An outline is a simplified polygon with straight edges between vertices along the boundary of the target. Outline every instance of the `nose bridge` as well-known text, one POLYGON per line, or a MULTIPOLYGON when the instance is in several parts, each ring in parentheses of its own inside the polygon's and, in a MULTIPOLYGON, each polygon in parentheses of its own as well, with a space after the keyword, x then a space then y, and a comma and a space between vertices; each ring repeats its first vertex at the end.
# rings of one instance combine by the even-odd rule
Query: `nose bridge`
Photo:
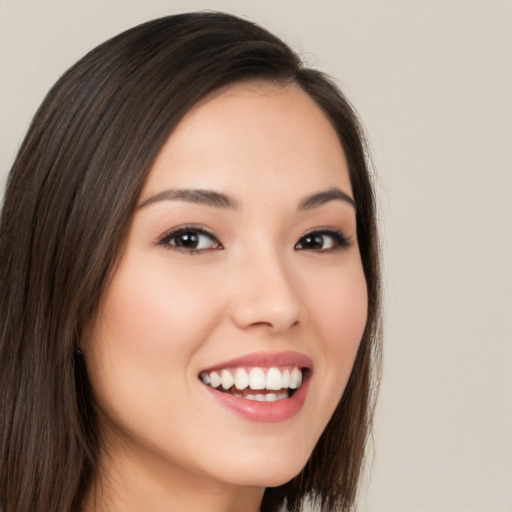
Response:
POLYGON ((285 254, 276 247, 266 245, 242 257, 239 268, 239 272, 236 272, 235 295, 233 303, 232 313, 234 322, 241 328, 245 328, 253 326, 265 326, 275 333, 283 332, 298 323, 301 310, 298 292, 298 284, 285 254))

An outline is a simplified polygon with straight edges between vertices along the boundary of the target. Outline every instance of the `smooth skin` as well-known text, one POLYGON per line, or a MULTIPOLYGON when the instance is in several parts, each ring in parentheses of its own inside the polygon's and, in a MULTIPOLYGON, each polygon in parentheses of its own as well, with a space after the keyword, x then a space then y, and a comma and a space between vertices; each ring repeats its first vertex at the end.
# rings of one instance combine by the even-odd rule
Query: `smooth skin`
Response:
POLYGON ((123 251, 102 302, 92 338, 86 347, 86 362, 101 418, 102 452, 98 476, 86 506, 87 510, 117 512, 168 511, 257 512, 266 486, 283 484, 301 471, 339 401, 349 377, 366 322, 367 292, 356 236, 355 207, 339 196, 301 209, 300 204, 311 195, 336 189, 353 198, 345 156, 333 127, 316 104, 299 87, 246 83, 233 85, 202 100, 184 118, 162 148, 148 176, 123 251), (309 356, 314 366, 307 396, 301 411, 285 421, 270 423, 250 421, 219 405, 198 377, 201 370, 236 357, 257 352, 273 353, 291 350, 309 356), (184 190, 212 191, 229 197, 218 204, 207 204, 174 194, 184 190))

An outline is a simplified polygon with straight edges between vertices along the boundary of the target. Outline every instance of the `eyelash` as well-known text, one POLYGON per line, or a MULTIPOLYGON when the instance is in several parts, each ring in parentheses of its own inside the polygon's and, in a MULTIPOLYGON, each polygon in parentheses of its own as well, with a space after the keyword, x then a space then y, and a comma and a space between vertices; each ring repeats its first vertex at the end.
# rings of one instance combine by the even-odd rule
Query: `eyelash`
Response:
POLYGON ((189 225, 174 229, 167 233, 159 240, 158 245, 163 246, 168 249, 186 253, 193 255, 194 254, 199 254, 211 250, 223 250, 224 248, 218 238, 214 234, 202 227, 191 225, 189 225), (173 240, 185 235, 192 235, 207 236, 215 245, 214 247, 204 248, 193 248, 181 247, 170 242, 173 240))
MULTIPOLYGON (((191 225, 181 227, 173 230, 167 233, 158 241, 158 245, 168 249, 186 253, 191 255, 213 250, 223 250, 224 248, 218 238, 211 232, 203 227, 191 225), (214 245, 213 247, 202 248, 192 247, 185 247, 170 243, 184 235, 190 236, 194 235, 198 244, 200 244, 200 237, 205 236, 209 238, 214 245)), ((332 241, 332 247, 325 249, 321 249, 309 248, 313 252, 320 252, 327 253, 340 251, 348 248, 351 244, 350 238, 345 236, 341 231, 331 228, 316 228, 301 236, 293 248, 296 250, 309 250, 304 247, 299 247, 309 239, 324 237, 330 237, 332 241)))
POLYGON ((307 249, 298 247, 299 244, 309 238, 327 236, 331 238, 334 246, 327 249, 310 249, 316 252, 320 252, 327 253, 341 251, 351 246, 351 239, 343 234, 343 232, 339 230, 331 228, 316 228, 301 236, 301 237, 294 247, 296 249, 308 250, 307 249))

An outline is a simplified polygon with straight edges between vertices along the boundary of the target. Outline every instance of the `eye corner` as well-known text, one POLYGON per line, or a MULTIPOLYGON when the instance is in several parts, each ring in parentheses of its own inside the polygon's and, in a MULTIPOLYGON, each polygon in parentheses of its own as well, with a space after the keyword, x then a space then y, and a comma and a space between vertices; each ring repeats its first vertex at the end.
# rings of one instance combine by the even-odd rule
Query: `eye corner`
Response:
POLYGON ((179 252, 191 255, 220 250, 225 250, 218 236, 203 226, 191 225, 183 225, 170 230, 158 238, 155 245, 163 248, 167 250, 179 252))
POLYGON ((310 230, 301 236, 294 247, 295 250, 322 253, 332 253, 342 251, 350 247, 353 243, 353 237, 345 235, 341 230, 330 227, 318 227, 310 230))

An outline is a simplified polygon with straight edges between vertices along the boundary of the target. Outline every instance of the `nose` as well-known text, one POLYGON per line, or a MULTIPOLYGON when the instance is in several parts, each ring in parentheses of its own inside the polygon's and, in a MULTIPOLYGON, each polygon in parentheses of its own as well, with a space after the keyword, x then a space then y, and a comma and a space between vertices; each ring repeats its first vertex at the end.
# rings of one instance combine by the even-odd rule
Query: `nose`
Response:
POLYGON ((239 266, 238 271, 233 273, 235 293, 232 301, 231 314, 233 321, 239 329, 257 328, 266 329, 273 334, 283 333, 303 321, 304 311, 300 299, 300 284, 293 274, 293 270, 277 255, 266 252, 259 255, 252 254, 243 265, 239 266))

